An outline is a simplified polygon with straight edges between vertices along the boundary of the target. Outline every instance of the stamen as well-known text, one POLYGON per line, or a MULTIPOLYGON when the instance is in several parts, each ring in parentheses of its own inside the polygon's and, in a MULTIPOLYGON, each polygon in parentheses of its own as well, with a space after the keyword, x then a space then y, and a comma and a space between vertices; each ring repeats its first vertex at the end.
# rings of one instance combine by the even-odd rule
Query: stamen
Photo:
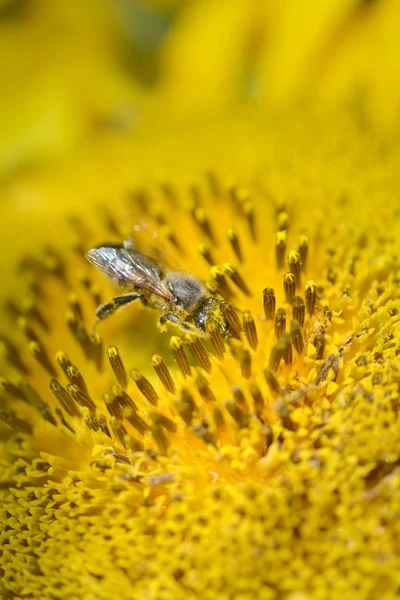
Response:
POLYGON ((117 347, 111 344, 107 351, 108 357, 113 371, 116 377, 122 388, 126 389, 127 385, 127 377, 125 369, 117 347))
POLYGON ((252 296, 252 295, 249 289, 238 271, 235 266, 230 263, 225 263, 223 266, 225 272, 230 278, 237 287, 247 296, 252 296))
POLYGON ((286 330, 286 314, 284 309, 283 308, 279 308, 276 314, 275 321, 275 335, 277 339, 281 338, 284 334, 286 330))
POLYGON ((88 408, 91 412, 95 412, 96 407, 92 399, 86 394, 76 385, 71 383, 67 385, 67 390, 69 394, 80 406, 88 408))
POLYGON ((249 415, 242 411, 232 400, 228 400, 225 404, 227 410, 231 416, 236 422, 240 429, 247 428, 249 424, 249 415))
POLYGON ((0 377, 0 387, 6 392, 18 399, 27 401, 22 391, 15 385, 13 383, 2 377, 0 377))
POLYGON ((98 421, 101 429, 104 434, 111 438, 111 434, 108 428, 107 423, 106 417, 102 414, 99 415, 98 421))
POLYGON ((192 211, 192 213, 195 221, 204 234, 214 243, 215 240, 211 225, 209 221, 203 208, 198 208, 192 211))
POLYGON ((196 363, 207 372, 210 373, 212 370, 212 365, 207 352, 204 346, 200 340, 197 336, 193 336, 187 333, 184 338, 189 348, 191 354, 196 363))
POLYGON ((29 371, 23 362, 20 356, 20 352, 16 345, 9 340, 6 336, 2 335, 0 337, 0 350, 2 354, 9 364, 13 366, 16 370, 25 375, 27 375, 29 371))
POLYGON ((307 236, 306 235, 302 235, 299 239, 298 252, 299 252, 302 269, 304 272, 306 269, 309 246, 309 240, 307 236))
POLYGON ((156 412, 151 412, 150 416, 151 416, 153 423, 160 426, 173 433, 177 432, 177 426, 175 422, 161 414, 156 412))
POLYGON ((155 425, 151 428, 151 433, 156 442, 159 449, 161 453, 166 453, 170 444, 165 432, 162 427, 155 425))
POLYGON ((311 315, 313 315, 315 307, 317 295, 317 285, 311 280, 306 283, 305 288, 305 295, 307 312, 311 315))
POLYGON ((79 411, 72 399, 65 388, 59 383, 57 379, 52 379, 50 382, 50 389, 64 410, 71 416, 79 417, 80 415, 79 411))
POLYGON ((154 388, 150 382, 136 369, 132 369, 131 374, 132 378, 135 382, 139 390, 146 399, 153 405, 157 406, 158 402, 158 396, 154 388))
POLYGON ((258 337, 255 323, 254 319, 252 315, 249 311, 245 311, 243 317, 243 327, 246 338, 250 346, 254 350, 256 350, 258 343, 258 337))
POLYGON ((264 450, 264 454, 267 454, 269 448, 272 444, 274 440, 273 430, 269 424, 264 424, 262 428, 262 430, 265 436, 264 450))
POLYGON ((275 316, 276 302, 275 294, 273 288, 267 286, 263 291, 263 301, 265 316, 267 320, 273 320, 275 316))
POLYGON ((291 341, 294 347, 298 354, 302 353, 304 349, 304 343, 302 334, 302 330, 300 324, 296 320, 292 320, 291 323, 290 335, 291 341))
POLYGON ((57 373, 48 356, 42 345, 39 341, 31 341, 28 346, 31 354, 34 358, 38 361, 51 377, 56 377, 57 373))
POLYGON ((225 426, 225 420, 222 412, 218 407, 214 407, 213 414, 213 418, 215 425, 216 428, 219 429, 225 426))
POLYGON ((172 336, 170 342, 170 346, 173 353, 174 358, 184 377, 191 375, 191 371, 184 348, 182 340, 176 336, 172 336))
POLYGON ((261 392, 256 382, 251 382, 250 385, 250 392, 252 396, 254 403, 255 413, 259 418, 262 414, 265 408, 264 400, 261 392))
POLYGON ((293 319, 295 319, 299 323, 301 327, 303 327, 305 318, 305 304, 302 298, 298 296, 297 295, 294 299, 292 309, 292 313, 293 319))
POLYGON ((253 241, 257 241, 257 238, 255 224, 255 215, 253 202, 249 201, 246 201, 243 205, 243 210, 247 220, 251 236, 253 240, 253 241))
POLYGON ((284 265, 284 260, 286 252, 287 236, 286 231, 278 231, 276 234, 276 261, 278 269, 283 269, 284 265))
POLYGON ((242 349, 239 355, 239 359, 242 376, 246 379, 250 379, 252 372, 252 362, 250 352, 246 349, 242 349))
POLYGON ((241 264, 242 260, 243 262, 243 257, 239 238, 235 231, 234 230, 230 228, 227 232, 227 236, 232 248, 235 255, 241 264))
POLYGON ((288 230, 289 222, 289 216, 286 210, 282 210, 278 213, 277 218, 277 230, 280 231, 286 231, 288 230))
POLYGON ((218 265, 211 267, 210 272, 212 281, 217 285, 217 291, 227 300, 231 299, 234 295, 232 290, 227 281, 225 275, 225 271, 224 267, 218 265))
POLYGON ((280 393, 280 387, 279 383, 274 374, 272 370, 265 368, 263 371, 265 379, 270 390, 276 394, 280 393))
POLYGON ((294 273, 286 273, 283 278, 284 284, 284 290, 286 301, 287 303, 292 304, 295 296, 296 286, 296 277, 292 274, 294 273))
POLYGON ((215 402, 216 398, 213 392, 208 383, 208 380, 204 376, 199 373, 196 379, 196 385, 199 392, 204 401, 208 403, 215 402))
POLYGON ((73 433, 75 433, 75 430, 69 424, 66 420, 60 408, 56 407, 58 408, 55 408, 55 412, 60 421, 62 425, 68 429, 73 433))
POLYGON ((224 340, 221 332, 218 326, 214 323, 209 323, 207 326, 207 332, 210 338, 213 347, 217 356, 222 360, 224 356, 225 349, 224 340))
POLYGON ((211 445, 215 448, 217 448, 215 442, 210 434, 208 430, 208 424, 204 425, 204 424, 200 425, 196 425, 192 428, 197 437, 202 440, 205 444, 211 445))
POLYGON ((231 389, 232 394, 236 403, 242 410, 247 411, 248 411, 248 406, 244 395, 242 389, 238 386, 232 386, 231 389))
POLYGON ((121 408, 127 407, 127 406, 137 410, 137 406, 129 394, 127 394, 119 384, 112 385, 112 393, 115 399, 118 403, 121 408))
POLYGON ((187 389, 183 388, 180 396, 175 402, 176 407, 179 414, 182 419, 186 425, 190 426, 191 425, 194 413, 197 412, 197 407, 191 395, 187 389))
POLYGON ((296 282, 300 282, 301 266, 301 262, 300 255, 297 251, 293 250, 292 249, 289 253, 288 258, 288 263, 290 271, 295 277, 296 278, 296 282))
POLYGON ((32 433, 33 427, 30 423, 18 417, 12 412, 2 411, 0 414, 0 419, 4 422, 11 428, 21 433, 30 435, 32 433))
POLYGON ((167 391, 173 394, 176 392, 176 388, 170 373, 162 357, 158 355, 153 355, 151 361, 154 369, 161 382, 167 391))
POLYGON ((211 170, 206 172, 206 177, 210 191, 213 197, 217 200, 221 198, 223 194, 223 190, 221 182, 218 174, 215 171, 211 170))
POLYGON ((228 302, 222 302, 220 306, 223 315, 225 320, 232 332, 233 336, 239 337, 242 330, 242 327, 239 319, 232 305, 228 302))
POLYGON ((112 416, 114 416, 120 419, 123 417, 122 408, 118 400, 113 393, 104 393, 103 396, 103 400, 107 409, 108 413, 112 416))
POLYGON ((57 425, 57 422, 51 411, 50 407, 45 403, 44 402, 40 402, 37 406, 37 408, 41 414, 44 419, 50 423, 55 426, 57 425))
POLYGON ((29 341, 39 341, 38 337, 34 330, 32 328, 27 320, 23 317, 19 317, 17 320, 17 323, 19 327, 25 336, 28 340, 29 341))
POLYGON ((78 368, 75 365, 71 364, 66 368, 66 374, 68 378, 72 384, 77 386, 84 394, 89 395, 86 383, 83 377, 78 368))
POLYGON ((127 419, 130 424, 143 436, 149 428, 149 425, 139 415, 136 411, 131 408, 127 407, 122 410, 123 417, 127 419))
POLYGON ((278 369, 280 362, 283 359, 287 365, 292 361, 292 347, 291 342, 288 335, 284 334, 283 336, 279 338, 273 347, 270 355, 269 362, 269 368, 274 371, 278 369))
POLYGON ((74 292, 70 292, 68 295, 68 302, 70 306, 71 309, 77 318, 78 320, 82 321, 83 319, 83 313, 81 304, 78 295, 74 292))
POLYGON ((314 345, 316 349, 316 360, 322 360, 324 355, 325 345, 325 338, 324 334, 320 333, 315 336, 314 345))
POLYGON ((110 419, 110 423, 112 431, 116 439, 125 447, 125 438, 128 434, 126 429, 119 419, 111 415, 110 419))
POLYGON ((209 265, 212 266, 216 264, 214 257, 213 257, 210 249, 206 244, 202 243, 198 245, 198 249, 200 253, 209 265))

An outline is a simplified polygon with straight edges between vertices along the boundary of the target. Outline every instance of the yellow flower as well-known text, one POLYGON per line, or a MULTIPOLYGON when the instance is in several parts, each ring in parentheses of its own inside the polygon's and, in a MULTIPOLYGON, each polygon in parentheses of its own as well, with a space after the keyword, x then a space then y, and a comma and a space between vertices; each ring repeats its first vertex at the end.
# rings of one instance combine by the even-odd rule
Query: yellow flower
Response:
POLYGON ((238 115, 233 128, 222 121, 190 136, 160 136, 155 145, 139 138, 121 143, 112 138, 67 164, 22 180, 8 192, 21 202, 38 194, 45 206, 53 200, 69 206, 71 236, 61 224, 27 252, 19 267, 20 293, 7 305, 12 318, 2 339, 1 539, 2 596, 6 598, 120 599, 259 599, 394 598, 399 585, 400 435, 398 426, 400 333, 398 167, 398 137, 382 136, 340 113, 321 119, 301 113, 277 121, 254 113, 250 122, 238 115), (156 324, 160 314, 137 303, 99 323, 95 337, 90 336, 96 306, 117 292, 84 258, 85 250, 106 242, 121 242, 125 236, 153 237, 151 242, 183 270, 211 283, 211 289, 227 299, 222 312, 232 335, 226 339, 212 326, 208 336, 193 336, 171 325, 162 333, 156 324), (83 205, 93 197, 104 202, 95 209, 83 205))

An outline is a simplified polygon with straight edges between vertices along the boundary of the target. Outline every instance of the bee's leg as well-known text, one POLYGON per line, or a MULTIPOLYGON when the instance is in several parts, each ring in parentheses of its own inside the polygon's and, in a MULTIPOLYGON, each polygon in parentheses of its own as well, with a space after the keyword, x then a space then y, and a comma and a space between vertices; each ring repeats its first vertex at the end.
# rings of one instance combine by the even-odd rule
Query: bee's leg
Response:
POLYGON ((194 331, 194 329, 188 324, 180 320, 176 315, 168 313, 160 317, 159 321, 160 325, 164 325, 166 321, 169 321, 179 326, 183 329, 187 331, 194 331))
POLYGON ((129 293, 112 298, 109 302, 100 305, 96 310, 96 318, 92 333, 94 333, 97 325, 99 321, 103 320, 114 313, 120 308, 125 306, 139 299, 143 298, 143 294, 135 292, 136 293, 129 293))

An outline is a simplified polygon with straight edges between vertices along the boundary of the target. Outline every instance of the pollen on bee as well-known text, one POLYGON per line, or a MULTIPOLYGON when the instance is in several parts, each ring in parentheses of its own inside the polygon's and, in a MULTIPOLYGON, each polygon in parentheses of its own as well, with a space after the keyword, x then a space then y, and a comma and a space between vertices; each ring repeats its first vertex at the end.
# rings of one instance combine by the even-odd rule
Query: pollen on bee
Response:
POLYGON ((286 250, 287 240, 287 231, 277 231, 275 240, 276 252, 276 263, 278 269, 283 269, 286 250))
POLYGON ((283 278, 284 286, 284 290, 286 301, 288 304, 292 304, 295 296, 296 286, 296 278, 294 274, 292 273, 286 273, 283 278))
POLYGON ((253 315, 249 311, 245 311, 243 315, 243 327, 246 338, 250 346, 254 350, 256 350, 258 343, 258 338, 257 331, 253 315))
POLYGON ((131 374, 132 378, 136 384, 139 390, 146 399, 152 404, 156 406, 158 403, 158 396, 154 388, 150 382, 136 369, 132 369, 131 374))
POLYGON ((234 253, 236 257, 240 263, 243 261, 243 257, 241 247, 240 240, 236 232, 231 228, 229 228, 227 232, 227 236, 232 248, 234 253))
POLYGON ((194 359, 197 364, 207 372, 210 373, 212 369, 212 365, 207 352, 204 346, 201 341, 197 336, 193 336, 189 334, 186 334, 184 339, 188 346, 190 352, 194 359))
POLYGON ((297 295, 294 299, 292 307, 292 317, 299 323, 301 327, 303 327, 305 318, 305 304, 302 298, 298 296, 297 295))
POLYGON ((301 326, 296 320, 292 320, 291 323, 290 334, 290 338, 294 347, 298 354, 302 353, 304 349, 304 343, 301 326))
POLYGON ((173 394, 176 392, 176 388, 174 382, 170 373, 162 357, 158 355, 153 355, 151 361, 154 369, 161 382, 167 391, 173 394))
POLYGON ((230 263, 225 263, 223 266, 225 273, 229 276, 232 281, 247 297, 252 295, 249 289, 235 266, 230 263))
POLYGON ((307 312, 311 315, 313 315, 315 307, 317 296, 317 285, 311 280, 306 283, 305 288, 305 295, 307 312))
POLYGON ((117 347, 112 345, 107 349, 107 354, 113 371, 116 377, 122 388, 126 389, 127 385, 127 377, 126 373, 119 351, 117 347))
POLYGON ((191 371, 184 348, 182 340, 178 336, 173 336, 170 340, 170 346, 175 360, 184 377, 191 375, 191 371))
POLYGON ((276 304, 275 291, 270 287, 266 287, 263 291, 263 303, 265 316, 267 320, 273 320, 275 316, 276 304))
POLYGON ((277 339, 281 338, 284 333, 285 333, 286 329, 286 313, 284 309, 283 308, 279 308, 276 314, 275 321, 275 335, 277 339))

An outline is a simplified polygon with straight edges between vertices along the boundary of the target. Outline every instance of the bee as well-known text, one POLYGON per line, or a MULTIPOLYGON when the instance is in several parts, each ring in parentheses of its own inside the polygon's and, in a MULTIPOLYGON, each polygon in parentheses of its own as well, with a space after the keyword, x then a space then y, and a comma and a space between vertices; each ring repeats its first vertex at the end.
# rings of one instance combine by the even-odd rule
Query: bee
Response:
POLYGON ((169 269, 158 252, 151 250, 141 251, 133 238, 127 238, 123 244, 104 244, 89 250, 86 255, 89 262, 106 275, 108 279, 125 291, 122 295, 117 295, 97 308, 95 325, 120 309, 138 300, 144 305, 158 310, 161 314, 159 321, 160 325, 170 322, 187 331, 206 336, 208 326, 211 322, 215 323, 225 338, 229 339, 231 335, 230 328, 225 316, 227 302, 216 294, 210 293, 202 281, 190 274, 169 269))

